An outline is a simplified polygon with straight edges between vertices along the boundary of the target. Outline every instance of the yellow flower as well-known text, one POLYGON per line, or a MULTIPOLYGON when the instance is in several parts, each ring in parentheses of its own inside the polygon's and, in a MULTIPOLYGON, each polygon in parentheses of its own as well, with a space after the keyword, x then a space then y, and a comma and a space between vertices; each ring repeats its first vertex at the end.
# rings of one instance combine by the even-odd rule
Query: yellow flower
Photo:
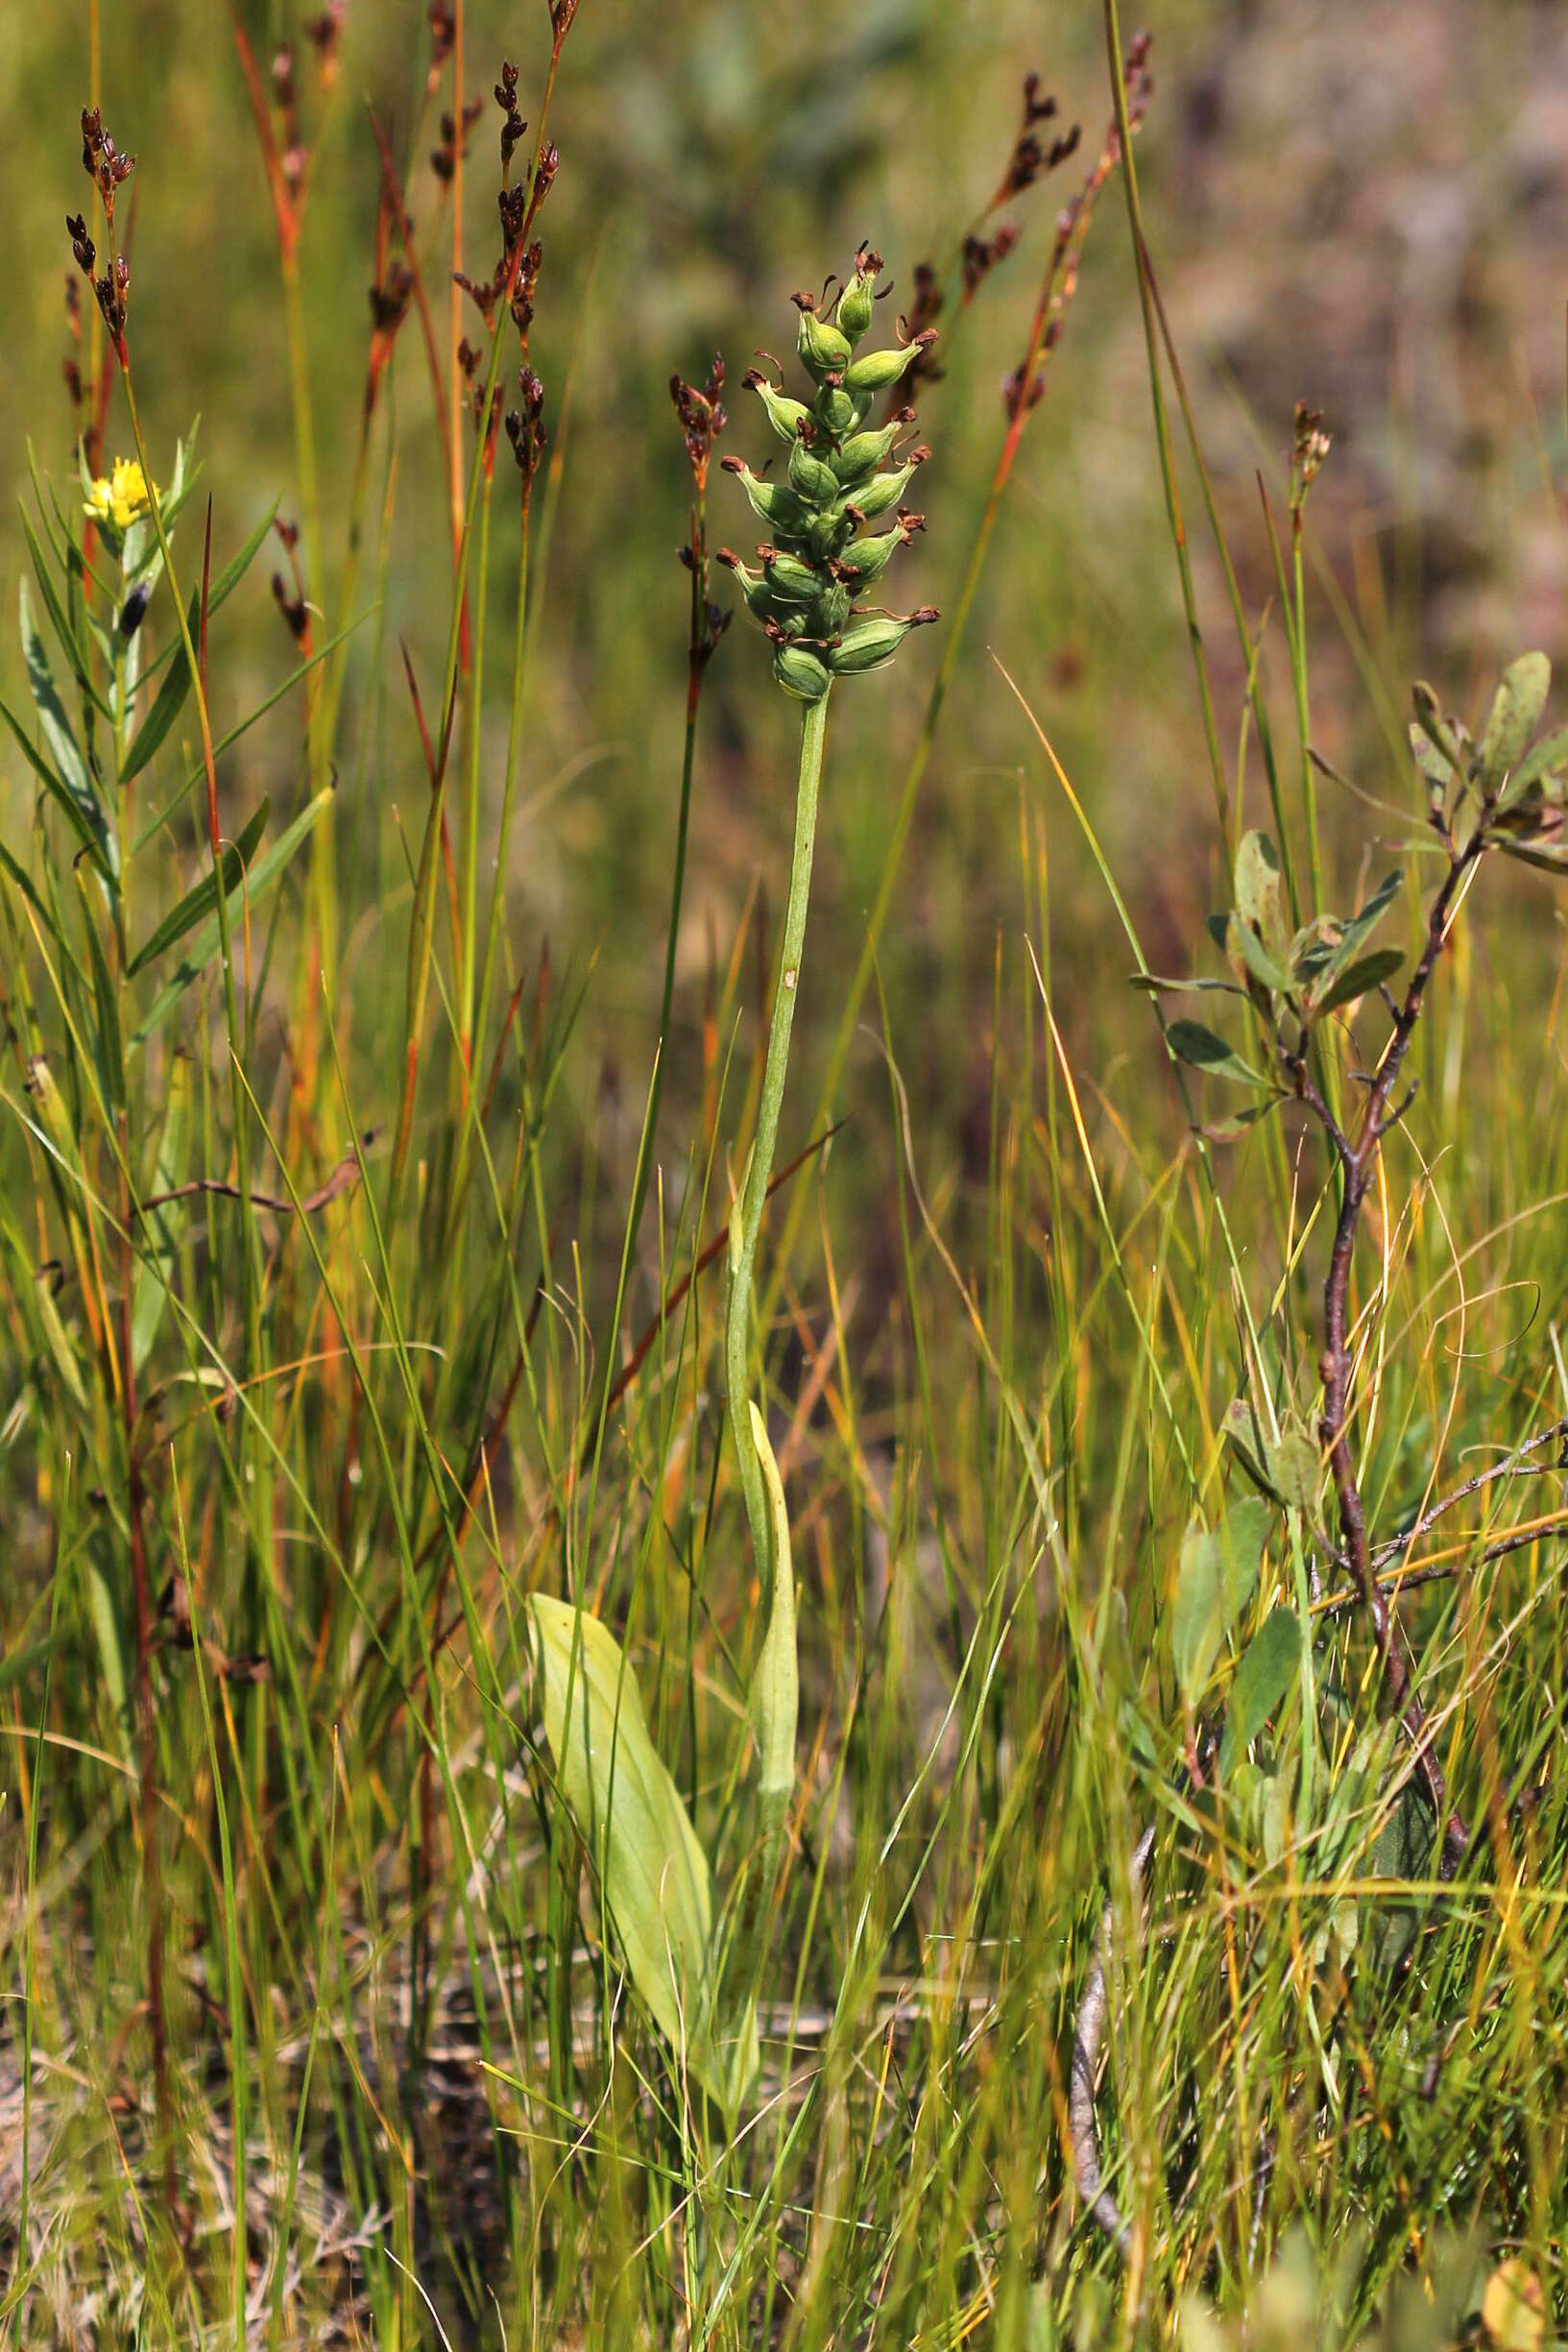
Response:
POLYGON ((96 477, 91 484, 84 510, 89 518, 122 534, 150 505, 148 486, 139 462, 119 457, 114 464, 111 477, 96 477))

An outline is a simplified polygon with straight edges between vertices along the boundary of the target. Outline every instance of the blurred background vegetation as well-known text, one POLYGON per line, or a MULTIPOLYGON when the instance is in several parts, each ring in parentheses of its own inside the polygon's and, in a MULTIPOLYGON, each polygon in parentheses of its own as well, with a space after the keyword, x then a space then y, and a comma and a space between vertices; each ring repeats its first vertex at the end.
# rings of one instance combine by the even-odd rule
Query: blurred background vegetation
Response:
MULTIPOLYGON (((731 448, 759 460, 764 435, 737 382, 756 346, 787 344, 789 297, 874 237, 905 301, 917 260, 946 262, 1006 163, 1024 72, 1037 69, 1094 152, 1109 110, 1098 9, 875 0, 854 9, 688 0, 660 11, 585 0, 556 94, 561 173, 546 208, 535 346, 561 477, 533 670, 511 900, 516 962, 599 960, 588 1010, 602 1094, 579 1107, 618 1168, 633 1150, 653 1043, 684 699, 686 464, 664 385, 723 351, 731 370, 731 448)), ((1323 409, 1337 446, 1314 504, 1320 571, 1314 724, 1327 757, 1376 789, 1407 675, 1428 670, 1458 702, 1519 643, 1561 643, 1562 253, 1568 240, 1568 34, 1555 9, 1522 0, 1248 5, 1179 0, 1152 12, 1156 97, 1142 143, 1152 254, 1186 365, 1250 613, 1261 618, 1274 584, 1255 476, 1280 506, 1295 400, 1323 409)), ((944 716, 880 967, 890 1005, 918 1008, 917 1108, 973 1154, 985 1117, 994 955, 1020 952, 1019 806, 1050 809, 1054 787, 985 647, 1029 699, 1077 784, 1157 952, 1209 904, 1208 852, 1187 822, 1208 787, 1163 507, 1122 195, 1112 183, 981 586, 972 645, 944 716)), ((156 449, 201 410, 220 546, 235 542, 273 498, 301 513, 272 215, 227 12, 203 0, 143 0, 103 13, 105 119, 139 159, 134 230, 138 366, 156 449)), ((326 566, 335 577, 358 429, 378 172, 368 101, 405 169, 440 324, 444 191, 411 139, 429 49, 422 6, 351 6, 330 92, 300 68, 310 182, 302 250, 326 566)), ((79 201, 76 113, 86 93, 85 11, 14 12, 0 57, 9 297, 0 362, 0 569, 16 577, 25 418, 46 469, 69 466, 62 214, 79 201)), ((424 590, 440 533, 430 390, 413 324, 400 336, 388 400, 398 460, 382 631, 360 627, 340 746, 347 937, 401 879, 389 808, 415 822, 422 782, 395 647, 433 677, 445 614, 424 590)), ((711 956, 722 969, 756 876, 783 872, 795 721, 760 686, 761 650, 736 630, 711 669, 668 1083, 689 1100, 711 956)), ((920 479, 930 526, 904 575, 907 594, 950 606, 1003 428, 1000 385, 1019 355, 1070 166, 1007 207, 1025 233, 948 342, 921 421, 938 454, 920 479)), ((830 1012, 855 954, 937 648, 934 634, 838 714, 808 987, 830 1012)), ((223 776, 233 807, 303 792, 297 697, 248 738, 223 776)), ((545 9, 478 5, 468 15, 468 85, 485 95, 505 54, 536 84, 547 39, 545 9)), ((1063 827, 1055 896, 1058 952, 1094 961, 1106 911, 1063 827)), ((236 631, 221 689, 235 715, 286 672, 289 641, 263 621, 236 631)), ((1197 575, 1227 749, 1235 743, 1242 670, 1204 547, 1197 575)), ((495 239, 489 108, 467 172, 467 248, 486 269, 495 239)), ((346 1008, 376 1021, 387 935, 371 922, 345 970, 346 1008)), ((712 542, 756 537, 735 487, 714 478, 712 542)), ((242 11, 262 64, 292 27, 283 9, 242 11)), ((1139 1075, 1169 1101, 1153 1030, 1129 1026, 1139 1075)), ((498 704, 511 622, 504 584, 492 600, 498 704)), ((1277 621, 1263 670, 1287 682, 1277 621)), ((857 1051, 843 1108, 875 1065, 857 1051)))
MULTIPOLYGON (((1042 406, 1029 420, 923 787, 877 977, 910 1098, 921 1181, 966 1275, 984 1268, 982 1379, 967 1302, 901 1224, 900 1148, 872 994, 832 1107, 848 1123, 779 1276, 802 1358, 780 1381, 810 1603, 800 1987, 829 2004, 844 1987, 843 1920, 875 1918, 840 2017, 868 2083, 883 1984, 980 1951, 1005 2032, 936 2048, 930 2149, 910 2161, 897 2132, 864 2146, 910 2262, 935 2216, 945 2285, 966 2295, 972 2224, 1033 2277, 1041 2170, 1051 2171, 1051 2261, 1088 2270, 1062 2148, 1060 2065, 1109 1854, 1131 1842, 1116 1709, 1124 1689, 1154 1705, 1151 1634, 1203 1482, 1222 1483, 1216 1422, 1239 1379, 1232 1294, 1131 952, 1018 695, 1060 756, 1130 903, 1151 967, 1181 972, 1204 955, 1203 918, 1226 898, 1155 436, 1122 184, 1105 186, 1042 406), (1066 1541, 1083 1588, 1033 1606, 1035 1502, 989 1377, 1060 1435, 1066 1541), (1045 955, 1096 1164, 1073 1157, 1028 945, 1045 955), (1098 1608, 1116 1562, 1100 1713, 1085 1704, 1071 1607, 1098 1608), (814 1211, 839 1273, 831 1329, 814 1211)), ((1081 154, 1001 210, 1023 233, 945 339, 921 402, 927 532, 904 560, 899 600, 953 612, 1004 430, 1058 210, 1098 150, 1111 107, 1096 0, 582 0, 556 87, 532 357, 545 386, 550 478, 540 505, 505 978, 553 973, 554 1003, 589 983, 549 1110, 547 1207, 509 1272, 586 1311, 546 1320, 540 1353, 605 1344, 658 1026, 680 780, 691 480, 667 386, 723 352, 733 421, 720 448, 758 461, 766 431, 739 380, 759 346, 788 352, 790 293, 844 269, 861 237, 884 255, 904 304, 925 260, 949 277, 1017 137, 1025 74, 1084 128, 1081 154)), ((1163 0, 1149 12, 1155 95, 1138 148, 1151 257, 1188 378, 1278 739, 1293 750, 1291 682, 1260 482, 1277 529, 1298 400, 1335 439, 1312 493, 1313 739, 1331 765, 1379 801, 1411 797, 1403 723, 1412 675, 1474 715, 1504 661, 1563 644, 1568 31, 1538 0, 1163 0)), ((333 1221, 344 1321, 377 1353, 400 1458, 380 1473, 341 1363, 311 1376, 326 1320, 302 1243, 278 1256, 274 1354, 246 1367, 338 1549, 299 1540, 214 1468, 246 1434, 214 1410, 185 1436, 179 1472, 205 1512, 199 1563, 208 1618, 248 1647, 259 1594, 274 1659, 309 1674, 297 1716, 238 1699, 326 1786, 340 1768, 349 1825, 332 1888, 307 1841, 286 1856, 264 1731, 253 1731, 242 1888, 277 1868, 284 1902, 241 1901, 272 2150, 284 2146, 336 1913, 368 1921, 366 1976, 425 1930, 424 1896, 449 1936, 470 1882, 418 1809, 431 1774, 408 1720, 360 1705, 368 1649, 356 1609, 396 1626, 398 1664, 443 1613, 444 1566, 416 1591, 393 1506, 497 1414, 516 1457, 498 1467, 482 1637, 445 1655, 442 1698, 464 1735, 482 1713, 521 1811, 500 1703, 525 1580, 568 1585, 638 1635, 651 1715, 715 1810, 751 1599, 693 1341, 690 1424, 675 1394, 689 1334, 629 1414, 559 1554, 549 1497, 573 1491, 586 1397, 553 1368, 538 1424, 499 1408, 507 1243, 471 1248, 454 1283, 427 1256, 443 1212, 443 1079, 426 1077, 415 1150, 438 1172, 397 1242, 436 1404, 399 1394, 371 1268, 369 1186, 333 1221), (689 1476, 684 1535, 722 1497, 713 1580, 688 1582, 658 1508, 689 1476)), ((133 0, 100 12, 105 120, 136 158, 132 341, 156 471, 199 411, 219 562, 277 502, 301 526, 311 603, 336 619, 358 442, 381 168, 372 111, 402 174, 443 348, 449 195, 432 165, 422 0, 350 0, 329 86, 315 69, 303 18, 242 4, 263 74, 280 41, 296 46, 308 192, 300 255, 317 485, 302 482, 270 199, 229 11, 210 0, 133 0)), ((1466 1328, 1462 1423, 1434 1401, 1459 1356, 1432 1343, 1448 1242, 1423 1225, 1411 1363, 1381 1424, 1378 1502, 1403 1509, 1451 1448, 1522 1435, 1550 1377, 1506 1276, 1535 1284, 1544 1331, 1568 1287, 1558 1237, 1508 1223, 1568 1179, 1554 987, 1558 907, 1534 876, 1491 872, 1423 1035, 1455 1229, 1502 1239, 1484 1317, 1466 1328)), ((438 701, 450 579, 440 441, 417 320, 404 323, 376 412, 358 615, 335 758, 341 947, 335 1023, 359 1124, 395 1120, 401 1073, 409 859, 419 856, 427 777, 399 649, 438 701)), ((792 812, 798 715, 738 626, 706 677, 660 1152, 677 1195, 685 1168, 736 1137, 745 1085, 712 1097, 736 1006, 738 1072, 754 1066, 792 812)), ((38 466, 68 485, 64 217, 84 201, 78 113, 92 89, 86 5, 7 12, 0 40, 0 583, 12 595, 27 558, 15 508, 38 466)), ((889 672, 835 696, 806 979, 780 1156, 813 1131, 814 1111, 945 632, 922 631, 889 672)), ((1425 2196, 1438 2212, 1535 2098, 1528 2209, 1543 2244, 1560 2185, 1561 2037, 1534 2042, 1560 1959, 1509 2013, 1527 2058, 1465 2075, 1459 2121, 1407 2086, 1407 2111, 1430 2118, 1425 2196)), ((184 2065, 205 2093, 220 1928, 212 1791, 183 1654, 160 1658, 160 1770, 198 1790, 174 1873, 184 2065)), ((100 1859, 90 1774, 60 1807, 81 1828, 83 1952, 57 1947, 89 2075, 98 2019, 139 2032, 138 1896, 129 1829, 100 1859)), ((483 102, 465 174, 464 245, 487 276, 497 247, 490 102, 503 57, 536 104, 550 26, 543 0, 467 8, 464 87, 483 102)), ((25 1606, 46 1593, 69 1425, 44 1363, 19 1363, 7 1531, 24 1557, 25 1606)), ((1179 1960, 1195 1991, 1179 2033, 1148 2009, 1146 2178, 1190 2081, 1229 2081, 1213 2057, 1208 1916, 1194 1905, 1179 1960)), ((297 650, 260 564, 213 624, 217 730, 289 679, 297 650)), ((1269 2072, 1236 2026, 1236 2104, 1203 2152, 1162 2292, 1208 2278, 1210 2213, 1257 2253, 1251 2186, 1230 2149, 1249 2072, 1269 2072)), ((226 830, 272 794, 276 830, 308 792, 302 690, 287 691, 218 771, 226 830)), ((1177 452, 1221 747, 1242 744, 1244 671, 1185 448, 1177 452)), ((290 1024, 308 1000, 302 861, 256 1026, 256 1095, 274 1110, 294 1082, 290 1024)), ((494 839, 505 750, 517 508, 496 480, 482 783, 494 839)), ((302 1186, 326 1178, 344 1140, 321 1039, 275 1131, 302 1186)), ((1263 1285, 1300 1238, 1282 1152, 1282 1219, 1270 1232, 1268 1141, 1219 1155, 1263 1285)), ((372 2183, 416 2240, 391 2067, 355 2110, 372 2183)), ((1370 2213, 1386 2273, 1405 2261, 1393 2192, 1368 2122, 1324 2234, 1370 2213)), ((576 1905, 543 1869, 491 1881, 500 1930, 549 1928, 568 1953, 576 1905)), ((1354 904, 1382 820, 1321 785, 1332 870, 1328 900, 1354 904)), ((634 2264, 651 2244, 587 2173, 580 2244, 630 2250, 604 2294, 639 2293, 634 2264)), ((53 1697, 72 1740, 94 1731, 93 1654, 79 1602, 53 1697)), ((797 2217, 838 2213, 836 2119, 785 2182, 797 2217)), ((663 1267, 645 1226, 623 1332, 640 1328, 723 1190, 663 1267)), ((1281 2114, 1296 2067, 1285 1965, 1264 1955, 1281 2114)), ((225 1300, 233 1363, 242 1284, 190 1247, 198 1316, 225 1300)), ((748 547, 758 531, 737 489, 715 472, 710 543, 748 547)), ((25 835, 29 778, 0 766, 8 834, 25 835)), ((0 630, 0 690, 25 708, 13 631, 0 630)), ((1561 1629, 1541 1637, 1538 1687, 1562 1687, 1561 1629)), ((204 869, 199 808, 181 837, 181 887, 204 869)), ((1268 822, 1253 746, 1245 815, 1268 822)), ((179 561, 188 586, 200 541, 188 508, 179 561)))

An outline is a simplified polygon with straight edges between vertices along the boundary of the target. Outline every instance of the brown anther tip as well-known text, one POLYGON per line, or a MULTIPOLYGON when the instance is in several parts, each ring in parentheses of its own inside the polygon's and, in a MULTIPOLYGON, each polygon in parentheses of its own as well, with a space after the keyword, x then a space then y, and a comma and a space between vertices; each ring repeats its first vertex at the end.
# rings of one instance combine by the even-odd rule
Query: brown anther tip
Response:
POLYGON ((934 622, 940 618, 939 609, 933 606, 928 605, 918 608, 908 616, 910 626, 926 625, 934 622))
POLYGON ((731 454, 720 459, 721 470, 733 473, 742 473, 745 470, 745 461, 737 456, 731 454))
POLYGON ((805 314, 814 315, 817 307, 816 298, 808 292, 795 292, 790 299, 794 305, 805 314))
POLYGON ((897 521, 904 533, 906 541, 916 531, 925 531, 928 518, 922 513, 917 513, 901 506, 897 512, 897 521))
MULTIPOLYGON (((729 570, 738 570, 741 560, 734 550, 726 546, 722 546, 716 550, 715 560, 729 570)), ((683 553, 690 553, 687 548, 683 553)))
POLYGON ((926 351, 932 347, 939 338, 939 330, 933 327, 927 327, 915 335, 912 339, 915 348, 920 351, 926 351))
POLYGON ((757 389, 768 380, 761 370, 754 368, 746 372, 742 378, 742 388, 757 389))
POLYGON ((918 466, 928 461, 932 453, 929 445, 921 445, 908 453, 906 462, 912 466, 918 466))

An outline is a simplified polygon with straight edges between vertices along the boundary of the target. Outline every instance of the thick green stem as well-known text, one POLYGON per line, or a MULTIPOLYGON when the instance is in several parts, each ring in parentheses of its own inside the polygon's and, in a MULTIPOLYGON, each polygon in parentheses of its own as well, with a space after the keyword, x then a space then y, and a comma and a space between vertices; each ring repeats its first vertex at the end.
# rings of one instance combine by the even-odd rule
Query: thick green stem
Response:
POLYGON ((806 706, 803 724, 793 851, 779 981, 773 1006, 757 1125, 743 1186, 732 1216, 725 1350, 727 1411, 742 1484, 756 1564, 764 1590, 770 1589, 771 1538, 763 1476, 748 1414, 749 1336, 757 1247, 773 1165, 804 948, 828 702, 828 694, 806 706))

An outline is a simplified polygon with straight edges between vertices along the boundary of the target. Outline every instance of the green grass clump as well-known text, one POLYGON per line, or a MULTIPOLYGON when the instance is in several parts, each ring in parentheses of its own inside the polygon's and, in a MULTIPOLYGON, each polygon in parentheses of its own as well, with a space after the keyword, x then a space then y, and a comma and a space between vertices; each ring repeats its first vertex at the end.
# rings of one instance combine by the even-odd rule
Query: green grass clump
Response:
MULTIPOLYGON (((92 13, 71 276, 70 461, 29 463, 3 692, 0 1604, 0 2342, 888 2347, 1544 2343, 1563 2316, 1565 1987, 1561 1775, 1568 1148, 1553 940, 1568 766, 1545 653, 1414 692, 1350 626, 1376 718, 1352 760, 1326 753, 1314 533, 1331 437, 1309 409, 1244 546, 1223 513, 1151 255, 1136 164, 1158 120, 1148 44, 1103 12, 1110 95, 1087 152, 1030 73, 998 182, 892 302, 867 244, 841 286, 797 298, 805 397, 747 374, 784 453, 770 473, 725 454, 724 363, 690 383, 677 267, 658 380, 636 364, 666 284, 597 294, 572 145, 617 61, 570 0, 541 12, 515 65, 458 0, 421 12, 418 55, 377 43, 362 144, 342 112, 352 24, 232 18, 221 69, 254 149, 222 174, 234 304, 257 300, 237 199, 257 192, 277 311, 253 360, 288 416, 288 451, 247 468, 225 367, 171 389, 157 242, 183 186, 177 140, 115 141, 92 13), (1115 745, 1196 681, 1169 811, 1128 815, 1060 729, 1031 655, 1023 460, 1072 389, 1081 281, 1147 351, 1150 481, 1172 528, 1170 675, 1118 674, 1115 745), (929 554, 947 616, 880 606, 912 535, 916 416, 939 451, 929 554), (373 290, 363 344, 312 308, 312 273, 351 251, 373 290), (1028 266, 999 404, 970 356, 1028 266), (718 490, 762 518, 756 562, 709 547, 718 490), (728 627, 730 570, 784 696, 728 627), (685 505, 684 585, 644 559, 685 505), (947 909, 953 968, 922 938, 947 909)), ((849 118, 781 63, 764 124, 782 240, 835 198, 849 118)), ((951 27, 834 28, 842 77, 933 73, 951 27)), ((65 188, 77 134, 63 117, 40 150, 65 188)))

